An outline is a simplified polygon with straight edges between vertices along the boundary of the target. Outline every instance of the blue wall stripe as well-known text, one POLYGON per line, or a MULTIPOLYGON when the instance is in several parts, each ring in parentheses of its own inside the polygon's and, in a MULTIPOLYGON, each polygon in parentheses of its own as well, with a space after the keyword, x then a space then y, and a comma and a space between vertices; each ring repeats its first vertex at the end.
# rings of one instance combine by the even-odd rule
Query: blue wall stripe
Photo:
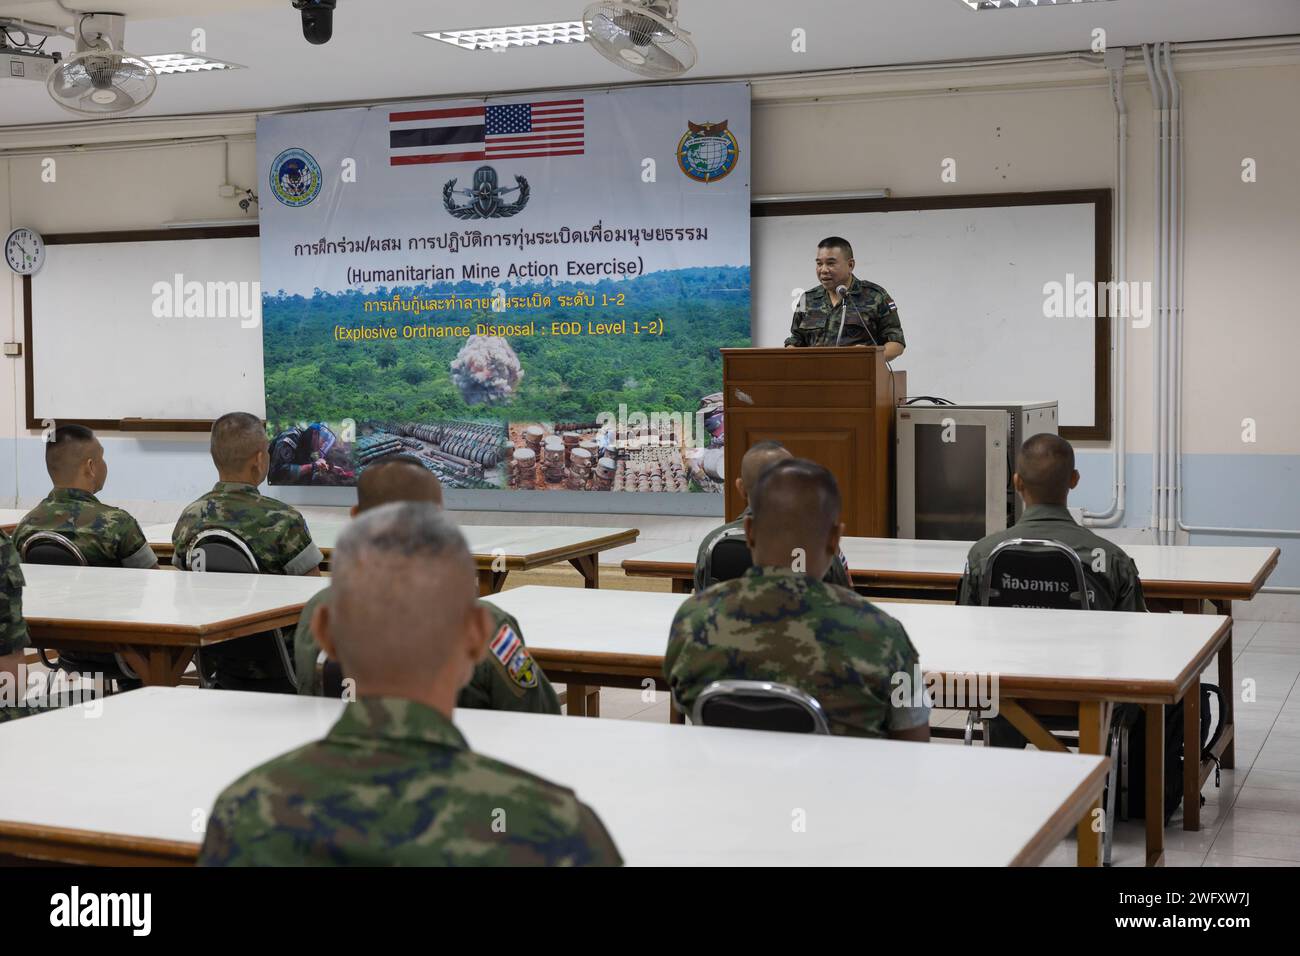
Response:
MULTIPOLYGON (((1189 525, 1285 529, 1300 529, 1300 455, 1210 454, 1183 457, 1184 517, 1189 525)), ((104 439, 110 471, 103 499, 188 502, 209 488, 216 479, 205 440, 111 438, 104 439)), ((0 506, 13 506, 16 498, 35 499, 49 490, 40 438, 24 437, 0 439, 0 506)), ((448 491, 448 507, 461 510, 578 513, 594 510, 591 495, 574 492, 488 492, 448 491)), ((600 512, 703 516, 722 515, 722 496, 662 494, 652 495, 612 495, 601 501, 600 512)), ((1082 479, 1070 502, 1093 512, 1108 507, 1112 496, 1113 455, 1106 451, 1079 451, 1077 459, 1082 479)), ((1279 566, 1269 583, 1276 586, 1300 586, 1300 538, 1195 534, 1193 544, 1276 546, 1283 550, 1279 566)), ((1150 516, 1151 456, 1146 454, 1128 455, 1125 528, 1147 528, 1150 516)), ((282 488, 275 494, 297 505, 349 505, 356 499, 351 488, 282 488)))

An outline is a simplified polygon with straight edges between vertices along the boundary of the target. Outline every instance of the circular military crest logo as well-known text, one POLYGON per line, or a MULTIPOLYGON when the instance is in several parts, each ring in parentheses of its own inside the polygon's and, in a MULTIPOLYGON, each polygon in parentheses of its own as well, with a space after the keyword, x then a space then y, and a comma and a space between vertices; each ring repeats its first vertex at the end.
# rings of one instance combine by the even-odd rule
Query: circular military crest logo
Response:
POLYGON ((320 167, 312 155, 303 149, 294 147, 283 151, 273 160, 270 170, 270 186, 273 193, 280 202, 290 207, 300 207, 311 203, 321 191, 323 181, 320 167))
POLYGON ((688 129, 679 142, 677 150, 677 160, 683 173, 697 182, 708 183, 722 179, 734 169, 740 153, 740 147, 735 136, 728 128, 728 120, 717 123, 688 123, 688 129))

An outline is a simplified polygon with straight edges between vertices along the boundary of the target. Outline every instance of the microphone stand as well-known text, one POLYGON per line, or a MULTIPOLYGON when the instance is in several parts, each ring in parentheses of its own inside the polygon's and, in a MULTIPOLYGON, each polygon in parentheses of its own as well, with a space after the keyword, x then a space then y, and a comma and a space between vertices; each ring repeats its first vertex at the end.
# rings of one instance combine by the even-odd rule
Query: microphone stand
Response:
MULTIPOLYGON (((873 346, 881 348, 870 329, 869 325, 854 302, 854 309, 873 346)), ((891 400, 895 409, 897 408, 896 389, 894 371, 888 357, 884 361, 890 374, 891 394, 891 400)), ((840 335, 842 335, 844 320, 847 316, 847 306, 851 299, 847 287, 840 286, 845 290, 842 294, 845 311, 841 322, 840 335)), ((840 341, 837 335, 837 347, 840 341)))
MULTIPOLYGON (((841 313, 841 321, 837 336, 835 347, 839 347, 841 342, 844 325, 847 317, 848 289, 845 285, 837 287, 836 292, 841 295, 842 300, 840 305, 841 313)), ((859 319, 861 320, 860 312, 859 319)))

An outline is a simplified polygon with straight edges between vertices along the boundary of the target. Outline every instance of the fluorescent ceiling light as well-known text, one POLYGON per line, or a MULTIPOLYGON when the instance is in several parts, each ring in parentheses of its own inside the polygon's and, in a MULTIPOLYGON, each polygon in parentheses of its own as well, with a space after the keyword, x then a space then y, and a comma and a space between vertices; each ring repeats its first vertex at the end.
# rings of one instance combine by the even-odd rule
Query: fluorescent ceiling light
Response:
POLYGON ((146 61, 160 74, 187 73, 228 70, 244 68, 236 64, 185 53, 150 54, 140 58, 146 61))
POLYGON ((417 35, 437 40, 468 50, 503 50, 508 48, 582 42, 586 39, 583 21, 569 21, 543 24, 497 27, 451 31, 421 32, 417 35))
POLYGON ((1107 2, 1107 0, 958 0, 970 9, 977 11, 1001 9, 1019 9, 1035 7, 1066 6, 1092 2, 1107 2))

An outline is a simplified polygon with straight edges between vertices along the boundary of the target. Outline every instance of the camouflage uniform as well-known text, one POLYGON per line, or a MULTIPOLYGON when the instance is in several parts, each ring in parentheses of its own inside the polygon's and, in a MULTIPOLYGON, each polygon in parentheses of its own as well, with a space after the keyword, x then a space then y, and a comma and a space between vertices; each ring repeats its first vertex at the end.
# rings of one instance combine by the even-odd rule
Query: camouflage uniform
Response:
MULTIPOLYGON (((25 584, 18 553, 7 535, 0 531, 0 579, 3 583, 3 592, 0 596, 0 659, 18 652, 31 645, 27 625, 22 614, 22 590, 25 584)), ((26 715, 25 709, 16 706, 6 707, 0 699, 0 722, 26 715)), ((14 679, 13 691, 20 692, 15 674, 9 678, 0 678, 4 680, 14 679)))
POLYGON ((186 507, 177 521, 173 533, 174 552, 172 562, 177 568, 184 568, 184 555, 199 532, 215 528, 232 532, 246 543, 254 556, 262 573, 295 575, 306 574, 317 568, 324 557, 312 540, 303 516, 292 506, 260 494, 254 485, 219 481, 211 491, 186 507))
MULTIPOLYGON (((714 549, 720 541, 730 538, 745 540, 744 522, 746 517, 751 513, 748 505, 738 518, 715 529, 705 536, 700 545, 697 554, 694 577, 694 591, 699 592, 717 583, 712 574, 712 558, 714 549)), ((852 584, 845 557, 838 549, 822 580, 828 583, 851 589, 852 584)))
MULTIPOLYGON (((558 697, 548 679, 524 646, 520 626, 514 617, 489 602, 480 602, 492 614, 492 636, 488 656, 477 665, 470 681, 459 693, 457 707, 551 714, 561 713, 558 697)), ((321 649, 311 629, 311 620, 317 606, 328 598, 330 587, 319 592, 305 605, 294 633, 294 658, 300 695, 322 696, 323 691, 315 666, 321 649)))
MULTIPOLYGON (((173 565, 183 569, 186 553, 199 533, 214 528, 232 532, 247 544, 263 574, 305 575, 317 568, 323 559, 322 553, 312 540, 303 516, 291 506, 262 494, 251 484, 218 481, 212 491, 187 506, 177 521, 173 533, 173 565)), ((254 634, 218 645, 202 652, 201 659, 205 672, 221 686, 237 689, 293 690, 287 685, 282 663, 275 648, 265 634, 254 634)))
POLYGON ((960 586, 958 604, 980 604, 979 587, 985 563, 995 547, 1003 541, 1015 538, 1038 538, 1058 541, 1074 549, 1081 560, 1088 583, 1092 608, 1101 610, 1146 611, 1141 584, 1133 561, 1120 547, 1076 523, 1065 506, 1037 505, 1025 509, 1020 521, 1011 528, 987 536, 971 547, 960 586))
POLYGON ((917 683, 918 655, 901 624, 857 594, 785 568, 761 566, 686 599, 673 620, 663 670, 679 708, 690 715, 698 695, 717 680, 765 680, 791 685, 816 698, 823 708, 832 734, 875 737, 928 724, 930 706, 893 685, 892 676, 904 672, 911 688, 917 683))
POLYGON ((882 287, 853 277, 845 297, 839 306, 832 306, 829 293, 820 285, 805 292, 801 308, 794 313, 790 335, 783 343, 788 346, 830 346, 841 345, 883 345, 888 342, 906 345, 895 302, 882 287), (842 337, 839 331, 844 324, 842 337), (852 306, 846 305, 851 298, 852 306))
MULTIPOLYGON (((72 488, 54 488, 42 502, 25 515, 15 528, 14 543, 20 554, 29 539, 37 532, 48 531, 62 534, 79 550, 90 566, 146 569, 156 567, 158 560, 136 520, 125 510, 101 503, 92 493, 72 488)), ((60 668, 70 671, 117 673, 123 665, 111 654, 60 651, 60 668)), ((124 686, 139 686, 138 680, 122 680, 124 686)))
POLYGON ((20 553, 27 540, 34 533, 43 531, 56 532, 67 538, 79 549, 89 565, 134 568, 153 568, 158 561, 136 520, 124 510, 101 503, 93 494, 74 488, 54 488, 44 500, 24 516, 15 529, 13 541, 20 553))
POLYGON ((351 703, 325 738, 263 764, 232 784, 219 796, 211 813, 199 865, 414 865, 620 865, 622 859, 598 816, 567 789, 472 751, 452 721, 425 705, 397 698, 373 698, 351 703))

